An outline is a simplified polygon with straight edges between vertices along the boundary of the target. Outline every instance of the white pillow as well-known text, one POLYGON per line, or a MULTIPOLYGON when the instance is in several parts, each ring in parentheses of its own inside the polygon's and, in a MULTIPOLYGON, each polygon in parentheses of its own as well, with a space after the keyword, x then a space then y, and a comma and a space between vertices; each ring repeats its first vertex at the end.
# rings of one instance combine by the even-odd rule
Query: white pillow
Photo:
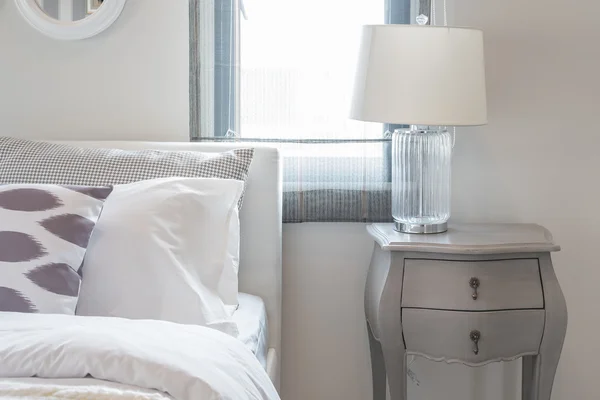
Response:
POLYGON ((238 280, 239 266, 240 238, 240 230, 239 207, 236 207, 231 217, 226 258, 224 270, 219 283, 218 290, 219 295, 223 301, 230 316, 235 312, 239 304, 238 294, 239 294, 238 280))
MULTIPOLYGON (((188 324, 224 326, 230 324, 227 329, 235 334, 235 324, 228 319, 230 315, 218 291, 224 289, 223 277, 232 278, 232 272, 226 267, 230 243, 229 234, 243 188, 243 181, 206 178, 164 178, 114 186, 114 190, 105 203, 101 217, 91 238, 84 263, 82 285, 76 314, 81 315, 122 317, 136 319, 156 319, 188 324)), ((235 291, 237 297, 237 273, 235 277, 235 291)))

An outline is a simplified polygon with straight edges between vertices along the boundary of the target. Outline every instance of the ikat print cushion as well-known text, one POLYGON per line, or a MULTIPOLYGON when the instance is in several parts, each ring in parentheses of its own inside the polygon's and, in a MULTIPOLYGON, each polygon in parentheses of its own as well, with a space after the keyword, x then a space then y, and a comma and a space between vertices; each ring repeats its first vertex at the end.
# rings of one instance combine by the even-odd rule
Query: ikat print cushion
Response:
POLYGON ((81 279, 79 271, 82 265, 88 243, 101 212, 105 200, 112 191, 112 187, 98 187, 20 184, 0 185, 0 311, 34 313, 74 314, 78 299, 81 279))

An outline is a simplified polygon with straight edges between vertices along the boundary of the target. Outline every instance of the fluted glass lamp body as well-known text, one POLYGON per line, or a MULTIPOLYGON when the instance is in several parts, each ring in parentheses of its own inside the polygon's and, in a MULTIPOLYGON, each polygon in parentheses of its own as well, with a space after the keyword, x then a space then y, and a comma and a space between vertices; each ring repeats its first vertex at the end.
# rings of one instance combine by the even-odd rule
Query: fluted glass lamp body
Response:
POLYGON ((450 216, 452 137, 445 127, 422 127, 412 126, 410 130, 397 130, 393 132, 392 159, 392 212, 395 223, 396 230, 409 233, 439 233, 447 230, 447 222, 450 216))

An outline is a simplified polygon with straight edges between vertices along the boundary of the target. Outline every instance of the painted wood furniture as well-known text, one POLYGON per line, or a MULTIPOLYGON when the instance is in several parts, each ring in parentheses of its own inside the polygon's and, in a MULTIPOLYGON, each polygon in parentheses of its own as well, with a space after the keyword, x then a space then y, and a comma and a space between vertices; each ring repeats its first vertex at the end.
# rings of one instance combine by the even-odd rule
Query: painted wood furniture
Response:
POLYGON ((373 224, 367 228, 376 243, 368 275, 365 293, 365 306, 371 353, 374 400, 386 400, 386 378, 392 400, 407 400, 406 355, 419 355, 435 361, 457 362, 474 367, 497 361, 505 361, 523 357, 522 398, 529 400, 550 400, 553 382, 567 328, 567 310, 565 300, 553 269, 550 253, 561 249, 553 241, 550 233, 543 227, 531 224, 453 224, 446 233, 428 235, 406 234, 394 231, 393 224, 373 224))

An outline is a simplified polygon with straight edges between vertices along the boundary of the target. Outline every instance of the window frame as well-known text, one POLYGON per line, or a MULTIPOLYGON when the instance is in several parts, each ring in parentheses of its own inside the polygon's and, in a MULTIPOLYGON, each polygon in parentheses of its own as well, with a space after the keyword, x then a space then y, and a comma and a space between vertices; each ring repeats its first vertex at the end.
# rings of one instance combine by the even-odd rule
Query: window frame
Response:
MULTIPOLYGON (((244 11, 243 0, 214 0, 212 11, 202 4, 212 2, 190 1, 190 30, 197 26, 198 7, 205 8, 200 12, 211 13, 213 25, 207 27, 205 41, 212 41, 213 46, 206 42, 201 46, 194 45, 195 42, 203 42, 202 38, 198 39, 199 32, 191 32, 190 65, 194 65, 200 57, 211 61, 215 67, 213 72, 204 71, 204 88, 196 78, 202 71, 196 66, 190 69, 190 137, 192 141, 207 139, 227 141, 244 138, 241 134, 240 113, 241 102, 240 89, 241 84, 240 61, 241 38, 240 33, 240 19, 244 11), (212 107, 202 115, 199 109, 202 101, 209 101, 212 97, 212 107), (228 101, 233 97, 233 102, 228 101)), ((385 24, 406 24, 411 22, 411 11, 420 0, 384 0, 385 24)), ((384 124, 383 135, 397 129, 408 127, 405 125, 384 124)), ((388 145, 384 155, 387 166, 391 153, 391 145, 388 145)), ((391 180, 391 169, 389 173, 391 180)))
POLYGON ((219 45, 215 45, 214 62, 215 68, 214 83, 215 87, 214 98, 215 105, 214 110, 214 135, 224 137, 240 137, 240 51, 240 45, 241 41, 240 30, 241 0, 215 0, 214 5, 215 31, 214 42, 219 45))
MULTIPOLYGON (((240 35, 240 18, 244 10, 242 0, 190 0, 190 136, 192 141, 235 142, 250 144, 264 142, 280 147, 293 143, 303 146, 322 146, 349 143, 360 146, 368 142, 382 142, 381 157, 375 157, 383 163, 378 173, 379 179, 363 181, 359 190, 356 183, 344 178, 352 174, 353 167, 345 167, 339 161, 347 162, 355 160, 345 157, 308 157, 289 155, 283 159, 284 185, 289 188, 283 192, 283 222, 386 222, 391 220, 391 139, 389 133, 405 125, 384 124, 380 139, 353 140, 349 139, 309 139, 285 138, 277 139, 245 138, 241 135, 240 118, 240 51, 242 39, 240 35), (299 180, 293 179, 300 170, 302 175, 311 169, 320 171, 319 165, 335 164, 341 169, 332 175, 321 176, 315 181, 305 175, 299 180), (221 23, 224 18, 228 18, 231 24, 221 23), (218 38, 221 48, 214 45, 218 38)), ((384 0, 384 23, 410 23, 411 12, 420 0, 384 0)), ((364 159, 360 162, 371 162, 375 159, 364 159)), ((331 167, 323 169, 331 172, 331 167)))

